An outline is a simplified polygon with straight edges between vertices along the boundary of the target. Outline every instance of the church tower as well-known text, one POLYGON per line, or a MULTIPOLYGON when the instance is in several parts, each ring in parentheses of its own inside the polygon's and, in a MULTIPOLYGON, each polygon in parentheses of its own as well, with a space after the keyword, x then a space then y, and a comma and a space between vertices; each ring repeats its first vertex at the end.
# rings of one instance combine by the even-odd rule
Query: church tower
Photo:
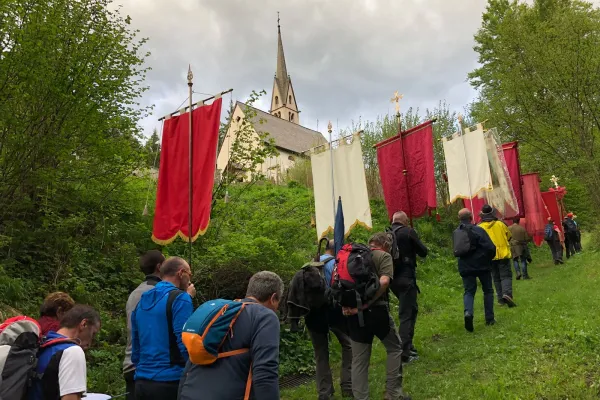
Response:
POLYGON ((278 15, 278 38, 277 65, 273 87, 270 113, 277 117, 299 125, 299 112, 291 80, 287 72, 282 41, 280 25, 278 15))

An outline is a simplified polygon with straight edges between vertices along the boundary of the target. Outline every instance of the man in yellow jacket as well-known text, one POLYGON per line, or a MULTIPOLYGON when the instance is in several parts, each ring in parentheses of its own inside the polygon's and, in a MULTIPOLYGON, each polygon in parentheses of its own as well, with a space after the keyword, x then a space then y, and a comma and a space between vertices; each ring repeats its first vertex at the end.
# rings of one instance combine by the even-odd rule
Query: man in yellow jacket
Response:
POLYGON ((517 306, 513 299, 512 286, 511 250, 510 245, 511 234, 506 225, 503 221, 498 220, 495 214, 495 210, 491 206, 486 204, 482 208, 480 215, 481 219, 479 226, 486 231, 496 247, 496 254, 492 262, 492 275, 499 305, 503 305, 507 304, 510 308, 517 306))

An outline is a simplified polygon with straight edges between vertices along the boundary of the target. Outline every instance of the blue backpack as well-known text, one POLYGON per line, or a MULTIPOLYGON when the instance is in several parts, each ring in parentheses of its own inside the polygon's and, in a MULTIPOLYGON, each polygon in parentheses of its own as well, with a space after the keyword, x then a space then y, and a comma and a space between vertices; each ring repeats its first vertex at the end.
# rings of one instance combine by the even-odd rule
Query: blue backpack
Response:
POLYGON ((551 224, 547 224, 549 225, 546 225, 544 233, 544 239, 547 241, 553 240, 554 234, 553 227, 551 224))
MULTIPOLYGON (((206 302, 199 307, 195 311, 185 324, 182 331, 182 340, 188 351, 190 362, 199 365, 211 365, 219 359, 249 352, 248 348, 237 349, 226 352, 221 352, 221 348, 228 336, 233 336, 233 330, 235 322, 245 307, 257 303, 249 301, 217 299, 206 302)), ((249 399, 252 380, 252 364, 250 364, 244 399, 249 399)))

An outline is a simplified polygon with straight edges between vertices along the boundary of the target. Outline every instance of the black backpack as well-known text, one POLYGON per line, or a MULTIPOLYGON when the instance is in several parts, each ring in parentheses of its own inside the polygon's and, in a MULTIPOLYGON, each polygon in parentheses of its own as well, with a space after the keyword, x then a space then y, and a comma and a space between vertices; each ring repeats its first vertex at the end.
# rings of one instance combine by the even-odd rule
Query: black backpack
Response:
POLYGON ((365 245, 357 243, 353 243, 344 245, 337 255, 336 266, 332 275, 331 289, 336 302, 343 307, 359 308, 359 322, 360 326, 364 326, 364 322, 362 312, 362 306, 374 298, 380 287, 379 278, 376 272, 372 256, 372 252, 371 248, 365 245))
POLYGON ((476 250, 476 239, 475 235, 472 231, 473 227, 461 224, 453 233, 453 249, 455 257, 464 257, 470 254, 476 250))
POLYGON ((391 243, 390 253, 395 264, 397 260, 402 259, 402 255, 398 246, 398 243, 396 233, 402 227, 395 227, 397 228, 390 227, 386 228, 385 232, 389 237, 392 244, 391 243))
POLYGON ((577 231, 577 227, 575 223, 572 219, 567 218, 564 222, 564 224, 566 228, 567 233, 573 233, 577 231))

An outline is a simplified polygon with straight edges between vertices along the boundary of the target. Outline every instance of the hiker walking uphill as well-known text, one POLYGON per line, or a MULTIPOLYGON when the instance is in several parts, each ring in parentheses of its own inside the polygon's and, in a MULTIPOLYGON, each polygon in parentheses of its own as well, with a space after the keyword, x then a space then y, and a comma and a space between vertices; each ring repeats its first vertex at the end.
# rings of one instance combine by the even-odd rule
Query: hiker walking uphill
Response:
POLYGON ((65 314, 60 323, 60 328, 56 332, 50 331, 42 343, 42 348, 39 353, 36 369, 36 376, 33 380, 29 395, 27 400, 52 400, 59 399, 80 400, 83 396, 87 389, 87 379, 86 358, 84 352, 92 343, 95 336, 100 329, 101 323, 99 313, 91 307, 83 305, 76 305, 65 314))
POLYGON ((568 260, 572 255, 574 255, 576 251, 576 243, 578 242, 577 235, 577 225, 573 219, 573 213, 568 213, 564 220, 562 224, 565 238, 564 242, 565 244, 566 256, 568 260))
POLYGON ((553 219, 548 217, 548 222, 545 227, 544 234, 544 238, 550 247, 553 259, 555 265, 563 264, 563 249, 562 244, 560 238, 560 231, 558 227, 554 223, 553 219))
POLYGON ((489 236, 496 248, 496 254, 492 262, 492 276, 498 300, 498 304, 502 306, 506 304, 510 307, 517 306, 513 299, 512 280, 512 269, 510 264, 511 256, 511 252, 509 242, 512 236, 505 223, 499 220, 495 215, 495 210, 491 206, 486 204, 482 208, 480 215, 481 219, 479 226, 483 228, 489 236))
POLYGON ((325 253, 319 257, 320 261, 306 264, 296 273, 291 281, 287 296, 288 318, 291 323, 291 331, 297 331, 298 322, 303 316, 310 336, 314 351, 316 367, 316 381, 319 400, 326 400, 331 399, 335 391, 329 361, 329 331, 335 335, 341 346, 340 386, 342 397, 352 397, 351 369, 352 365, 352 349, 348 331, 347 319, 342 314, 342 308, 331 300, 330 292, 331 278, 335 264, 334 249, 334 240, 327 240, 325 253))
POLYGON ((508 228, 511 234, 510 244, 511 248, 511 252, 517 280, 522 279, 531 279, 528 272, 528 259, 530 258, 528 245, 530 238, 524 227, 520 225, 520 218, 515 218, 512 225, 508 228))
POLYGON ((245 298, 239 302, 223 300, 208 301, 198 308, 185 327, 185 340, 190 356, 180 383, 180 400, 210 400, 233 399, 279 400, 279 358, 280 324, 276 313, 285 287, 280 277, 273 272, 263 271, 253 275, 249 282, 245 298), (205 323, 213 315, 222 311, 222 305, 236 308, 235 314, 223 313, 212 326, 205 323), (223 323, 218 322, 223 317, 223 323), (203 340, 198 337, 204 335, 203 340))
POLYGON ((136 308, 141 298, 142 294, 154 288, 157 283, 161 281, 160 276, 160 267, 165 260, 164 254, 157 250, 151 250, 140 257, 140 269, 146 275, 145 279, 130 295, 126 304, 126 312, 128 336, 124 362, 123 363, 123 373, 126 384, 126 400, 135 400, 135 366, 131 360, 132 347, 131 340, 131 315, 136 308))
POLYGON ((135 366, 135 394, 137 400, 177 400, 177 391, 182 372, 188 357, 187 350, 183 344, 181 334, 183 326, 193 312, 193 308, 191 296, 196 293, 190 283, 192 272, 186 261, 178 257, 170 257, 159 267, 162 281, 157 283, 154 288, 142 294, 141 298, 131 317, 132 337, 132 361, 135 366))
MULTIPOLYGON (((353 357, 352 364, 352 387, 355 400, 366 400, 370 399, 369 384, 369 369, 373 340, 375 336, 379 338, 386 350, 387 355, 386 370, 386 394, 384 398, 389 400, 410 399, 404 393, 402 383, 402 344, 389 311, 389 301, 387 291, 393 277, 393 261, 389 252, 392 245, 391 239, 387 233, 377 233, 369 240, 370 252, 361 252, 360 259, 367 263, 369 269, 375 272, 377 278, 376 291, 363 306, 344 307, 343 312, 348 318, 353 357)), ((338 272, 342 269, 353 270, 351 264, 358 258, 351 252, 344 257, 343 252, 351 250, 356 244, 344 246, 338 255, 338 272), (345 257, 347 265, 343 265, 345 257)))
POLYGON ((409 226, 407 214, 401 211, 393 214, 393 221, 391 229, 397 250, 397 255, 392 251, 394 266, 394 275, 390 288, 399 300, 399 333, 403 346, 402 362, 409 362, 419 357, 413 343, 413 339, 418 311, 417 296, 419 292, 416 278, 417 256, 426 257, 428 253, 428 249, 420 240, 416 231, 409 226))
POLYGON ((496 247, 485 230, 472 224, 472 212, 465 207, 458 214, 460 225, 453 233, 454 253, 458 260, 458 271, 463 280, 464 292, 463 300, 464 304, 464 315, 465 329, 472 333, 474 329, 474 299, 477 289, 477 278, 481 282, 483 295, 486 325, 494 325, 496 321, 494 315, 494 292, 491 271, 492 261, 496 254, 496 247))

